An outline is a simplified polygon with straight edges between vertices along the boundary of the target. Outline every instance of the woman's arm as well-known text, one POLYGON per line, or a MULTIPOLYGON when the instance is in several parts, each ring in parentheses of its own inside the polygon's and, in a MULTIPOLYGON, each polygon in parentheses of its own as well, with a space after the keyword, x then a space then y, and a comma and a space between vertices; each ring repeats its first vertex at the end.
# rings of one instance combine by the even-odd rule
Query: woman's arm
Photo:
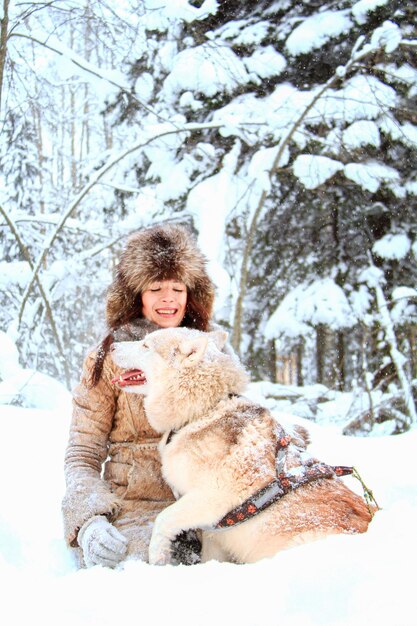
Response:
POLYGON ((111 431, 116 405, 115 391, 111 384, 112 373, 108 366, 108 358, 105 362, 101 379, 95 387, 89 388, 89 379, 95 359, 94 351, 86 358, 81 381, 74 391, 73 400, 73 414, 65 457, 66 492, 62 504, 66 539, 70 546, 77 546, 77 535, 80 528, 86 521, 96 515, 105 515, 111 518, 117 514, 119 507, 118 499, 111 491, 108 485, 101 477, 102 465, 107 456, 109 435, 111 431))

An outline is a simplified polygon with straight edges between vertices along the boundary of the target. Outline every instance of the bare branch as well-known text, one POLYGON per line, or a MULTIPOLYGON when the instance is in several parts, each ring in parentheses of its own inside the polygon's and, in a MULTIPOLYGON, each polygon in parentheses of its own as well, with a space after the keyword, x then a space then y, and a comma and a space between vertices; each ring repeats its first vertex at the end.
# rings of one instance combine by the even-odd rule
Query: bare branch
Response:
MULTIPOLYGON (((64 353, 63 348, 55 321, 50 303, 46 292, 39 278, 38 273, 34 277, 40 293, 45 305, 46 312, 50 322, 52 331, 65 373, 66 381, 68 388, 70 388, 71 382, 70 373, 64 353)), ((1 205, 0 206, 0 212, 8 225, 20 249, 22 254, 28 263, 32 271, 34 268, 29 252, 20 235, 15 225, 1 205)))
POLYGON ((0 22, 0 112, 1 110, 2 95, 2 91, 4 76, 4 70, 6 61, 7 49, 7 35, 9 20, 9 16, 8 12, 10 0, 3 0, 3 16, 0 22))

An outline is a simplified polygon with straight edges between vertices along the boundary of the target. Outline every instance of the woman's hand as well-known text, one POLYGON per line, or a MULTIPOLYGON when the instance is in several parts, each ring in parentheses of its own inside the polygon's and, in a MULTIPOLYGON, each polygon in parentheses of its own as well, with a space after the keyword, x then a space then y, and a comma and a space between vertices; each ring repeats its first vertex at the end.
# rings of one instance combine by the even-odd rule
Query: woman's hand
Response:
POLYGON ((102 515, 97 515, 88 520, 81 528, 78 534, 78 542, 82 549, 85 565, 89 567, 96 565, 100 565, 112 568, 122 561, 127 551, 128 540, 102 515))

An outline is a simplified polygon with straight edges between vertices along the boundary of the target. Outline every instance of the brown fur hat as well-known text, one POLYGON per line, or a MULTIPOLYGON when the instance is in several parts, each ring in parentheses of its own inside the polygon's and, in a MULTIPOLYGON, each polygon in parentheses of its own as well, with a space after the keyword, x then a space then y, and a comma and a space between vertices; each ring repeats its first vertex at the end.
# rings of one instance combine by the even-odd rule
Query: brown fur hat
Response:
POLYGON ((211 316, 214 297, 214 286, 206 271, 206 259, 199 249, 193 235, 186 227, 176 224, 162 224, 139 231, 129 237, 126 247, 121 256, 114 280, 108 289, 106 312, 107 322, 110 328, 114 329, 141 313, 141 302, 140 295, 152 282, 167 279, 176 279, 181 281, 187 286, 188 296, 199 307, 205 311, 207 317, 211 316))

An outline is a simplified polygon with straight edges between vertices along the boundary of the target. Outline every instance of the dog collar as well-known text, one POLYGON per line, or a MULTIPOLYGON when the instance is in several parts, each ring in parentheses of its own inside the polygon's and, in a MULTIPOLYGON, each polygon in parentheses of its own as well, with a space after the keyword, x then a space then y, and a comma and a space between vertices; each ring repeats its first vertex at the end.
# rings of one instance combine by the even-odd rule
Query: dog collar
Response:
MULTIPOLYGON (((168 445, 171 441, 174 435, 178 433, 181 428, 180 429, 174 430, 174 429, 169 431, 169 432, 165 445, 168 445)), ((233 393, 229 393, 228 395, 228 399, 232 399, 236 397, 241 397, 240 394, 233 393)))
POLYGON ((165 443, 165 445, 168 445, 170 442, 172 438, 178 431, 174 430, 171 430, 168 435, 167 439, 165 443))

